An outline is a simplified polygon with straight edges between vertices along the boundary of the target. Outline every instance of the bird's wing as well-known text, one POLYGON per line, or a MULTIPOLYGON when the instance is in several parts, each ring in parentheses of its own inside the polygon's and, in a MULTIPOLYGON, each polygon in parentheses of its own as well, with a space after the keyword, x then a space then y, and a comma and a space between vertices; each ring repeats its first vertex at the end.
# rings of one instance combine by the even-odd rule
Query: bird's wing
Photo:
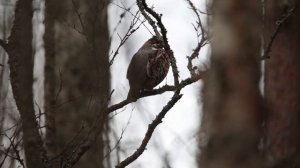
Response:
POLYGON ((149 55, 146 50, 139 50, 133 57, 129 65, 127 72, 127 78, 129 81, 130 87, 134 88, 139 89, 143 88, 144 83, 147 79, 146 69, 149 55))
POLYGON ((146 71, 146 67, 148 62, 149 56, 150 55, 156 54, 157 51, 149 50, 151 51, 147 50, 140 49, 132 58, 132 59, 128 67, 127 74, 127 79, 130 80, 130 78, 135 78, 140 76, 138 75, 144 75, 145 77, 146 71), (131 75, 132 74, 134 75, 131 75))

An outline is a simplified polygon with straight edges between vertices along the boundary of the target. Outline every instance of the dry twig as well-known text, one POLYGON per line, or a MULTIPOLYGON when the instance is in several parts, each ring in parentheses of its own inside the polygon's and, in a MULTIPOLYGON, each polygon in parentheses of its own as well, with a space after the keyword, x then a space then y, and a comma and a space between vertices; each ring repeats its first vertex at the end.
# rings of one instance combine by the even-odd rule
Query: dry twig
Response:
POLYGON ((166 106, 165 106, 152 122, 152 123, 148 125, 148 128, 144 138, 142 141, 141 145, 139 147, 132 155, 128 157, 117 165, 116 168, 123 168, 125 167, 134 161, 144 152, 149 141, 150 140, 155 129, 161 122, 162 124, 162 120, 170 109, 171 109, 182 96, 179 92, 175 92, 173 96, 166 106))
POLYGON ((127 31, 123 37, 121 37, 118 35, 120 39, 120 42, 109 63, 110 67, 113 63, 115 58, 118 54, 120 49, 125 43, 134 32, 136 32, 145 21, 141 21, 141 23, 137 25, 138 20, 139 22, 139 12, 135 12, 137 13, 135 14, 133 19, 127 31), (136 24, 137 26, 135 27, 136 24))
POLYGON ((272 45, 274 41, 279 33, 280 30, 282 26, 287 20, 294 12, 295 7, 294 6, 288 10, 287 11, 287 12, 282 15, 280 19, 276 21, 276 27, 270 38, 270 41, 268 42, 266 48, 265 46, 263 57, 262 55, 261 59, 268 59, 270 58, 269 53, 270 55, 272 45))

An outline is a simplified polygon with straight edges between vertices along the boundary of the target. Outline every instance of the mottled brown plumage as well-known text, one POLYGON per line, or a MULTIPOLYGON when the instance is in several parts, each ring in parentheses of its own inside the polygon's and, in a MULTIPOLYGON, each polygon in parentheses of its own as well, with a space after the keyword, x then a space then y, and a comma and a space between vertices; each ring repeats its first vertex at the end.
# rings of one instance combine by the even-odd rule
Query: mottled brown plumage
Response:
POLYGON ((133 57, 129 65, 127 72, 127 78, 129 81, 130 89, 127 98, 129 102, 136 101, 139 94, 141 90, 148 89, 148 90, 152 89, 162 81, 166 76, 168 72, 170 64, 168 55, 164 49, 162 43, 155 37, 153 37, 146 42, 144 44, 133 57))

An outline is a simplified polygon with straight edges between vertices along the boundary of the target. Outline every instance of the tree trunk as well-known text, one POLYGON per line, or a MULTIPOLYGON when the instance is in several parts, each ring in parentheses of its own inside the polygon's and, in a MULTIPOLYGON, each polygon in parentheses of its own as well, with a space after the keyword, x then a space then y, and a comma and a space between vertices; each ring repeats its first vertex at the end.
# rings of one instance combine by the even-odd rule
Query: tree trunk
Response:
POLYGON ((268 117, 266 121, 266 149, 271 166, 283 168, 299 167, 300 165, 299 159, 300 149, 300 137, 299 133, 300 127, 300 70, 300 58, 299 56, 300 50, 299 46, 300 42, 300 19, 300 5, 299 1, 266 1, 266 39, 269 39, 274 31, 279 20, 289 13, 290 9, 295 8, 294 12, 286 20, 282 25, 274 41, 271 49, 270 58, 265 61, 266 65, 265 76, 265 86, 266 98, 269 110, 268 117))
POLYGON ((260 10, 259 5, 259 1, 246 1, 232 0, 228 1, 220 0, 214 0, 212 4, 212 45, 211 66, 204 80, 203 96, 204 110, 203 108, 202 130, 206 135, 208 139, 207 144, 201 144, 201 153, 199 159, 199 167, 210 168, 245 168, 262 167, 261 160, 259 154, 258 147, 261 134, 261 113, 263 112, 262 99, 259 91, 260 67, 260 27, 259 16, 260 10))
MULTIPOLYGON (((90 126, 96 117, 101 113, 100 109, 107 106, 107 101, 110 81, 109 74, 108 57, 109 41, 107 17, 107 12, 108 2, 96 0, 73 0, 74 4, 70 1, 61 2, 61 18, 66 18, 57 24, 57 32, 56 39, 57 43, 56 58, 56 69, 61 71, 61 75, 57 75, 57 82, 62 89, 57 89, 59 95, 57 104, 62 106, 57 107, 57 137, 59 149, 63 149, 66 144, 68 144, 81 128, 83 126, 90 126), (74 24, 76 28, 72 28, 74 24)), ((79 161, 75 167, 96 167, 101 168, 102 167, 104 145, 102 140, 102 136, 99 136, 98 140, 93 144, 89 150, 79 161)), ((75 144, 71 144, 76 147, 80 144, 79 138, 76 138, 75 144)), ((98 123, 100 125, 105 123, 98 123)))
POLYGON ((55 74, 55 44, 54 40, 55 34, 55 28, 54 30, 55 23, 56 13, 55 11, 57 7, 56 3, 59 3, 54 0, 45 0, 45 18, 44 22, 45 26, 44 42, 45 56, 45 82, 44 80, 45 86, 44 90, 45 96, 45 120, 46 124, 45 145, 48 155, 50 158, 55 156, 57 153, 57 147, 56 138, 57 140, 55 119, 56 115, 56 96, 55 87, 56 83, 55 74))
POLYGON ((35 113, 33 105, 33 63, 32 40, 32 19, 33 13, 31 0, 18 0, 16 4, 15 13, 15 18, 9 39, 7 50, 9 56, 10 72, 10 76, 13 94, 20 114, 22 126, 23 136, 23 143, 25 152, 25 156, 26 164, 28 168, 44 167, 43 159, 45 161, 46 157, 42 145, 42 141, 38 131, 38 125, 37 125, 35 113))

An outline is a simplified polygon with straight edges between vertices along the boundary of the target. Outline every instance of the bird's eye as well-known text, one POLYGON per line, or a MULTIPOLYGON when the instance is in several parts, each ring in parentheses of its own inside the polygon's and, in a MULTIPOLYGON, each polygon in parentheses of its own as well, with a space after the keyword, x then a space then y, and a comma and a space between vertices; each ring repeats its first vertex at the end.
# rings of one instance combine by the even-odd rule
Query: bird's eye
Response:
POLYGON ((158 43, 153 43, 153 46, 156 48, 162 48, 162 46, 158 43))

